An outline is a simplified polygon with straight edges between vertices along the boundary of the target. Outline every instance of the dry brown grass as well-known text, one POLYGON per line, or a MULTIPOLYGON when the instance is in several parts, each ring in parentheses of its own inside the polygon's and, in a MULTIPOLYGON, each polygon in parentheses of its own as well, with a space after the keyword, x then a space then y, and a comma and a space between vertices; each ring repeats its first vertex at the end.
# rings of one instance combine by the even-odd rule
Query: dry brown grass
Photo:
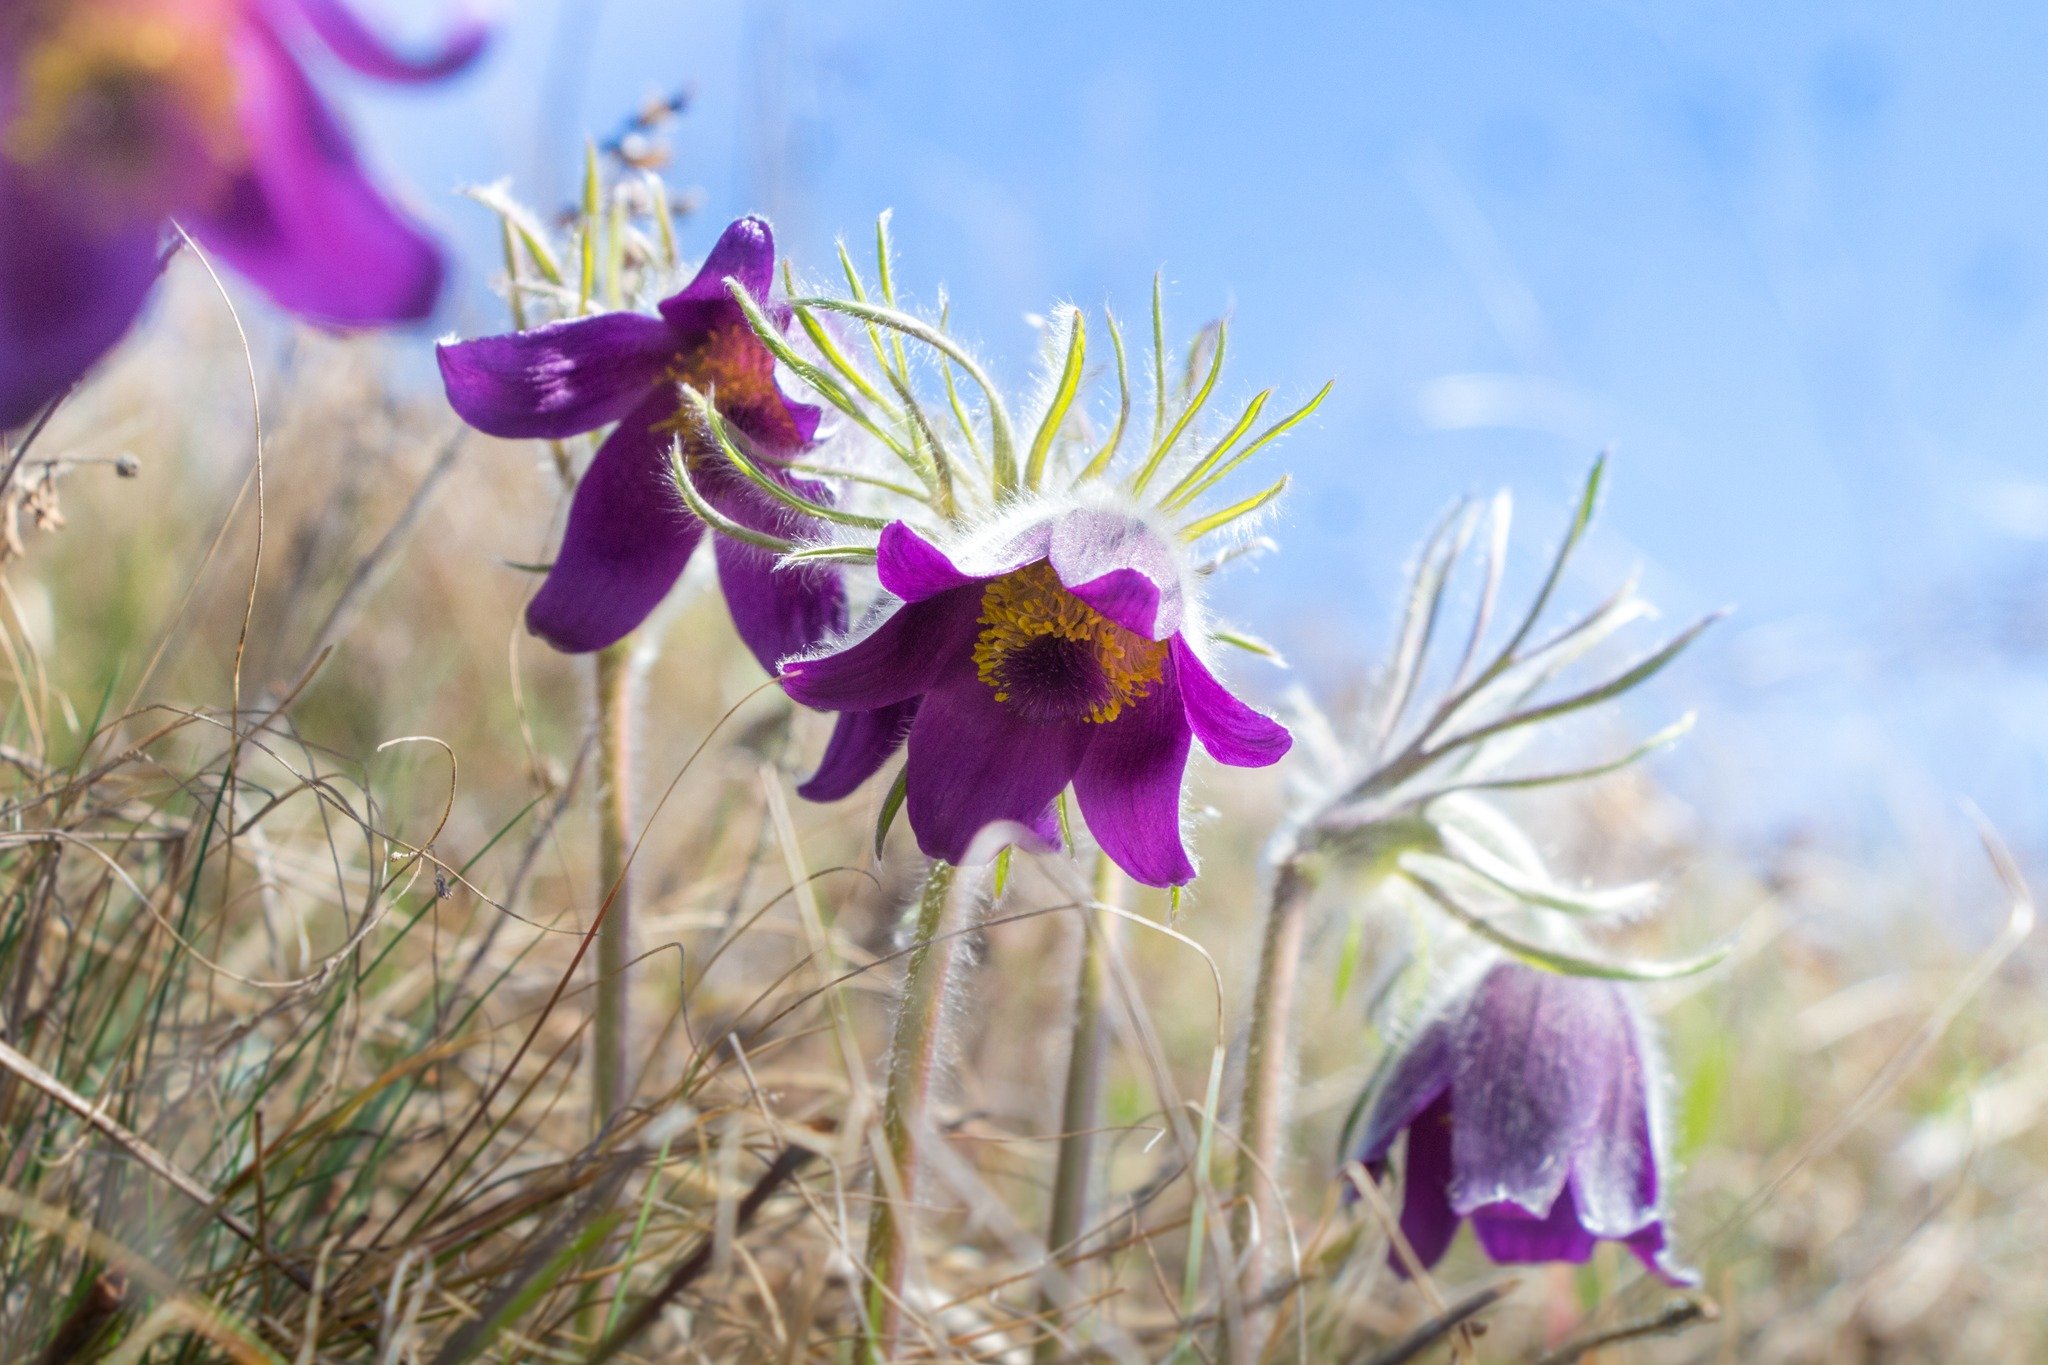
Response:
MULTIPOLYGON (((594 1135, 578 1056, 589 1004, 583 933, 595 913, 583 673, 518 631, 527 576, 503 563, 543 558, 559 484, 536 450, 462 438, 432 392, 396 399, 367 352, 298 336, 263 352, 264 463, 258 500, 243 362, 215 299, 188 277, 151 336, 44 437, 36 457, 137 455, 139 479, 84 465, 61 480, 66 530, 36 534, 5 572, 5 715, 0 783, 0 1339, 5 1359, 583 1360, 616 1322, 647 1318, 622 1359, 841 1360, 853 1338, 875 1088, 901 955, 895 927, 916 870, 899 834, 879 863, 866 851, 879 794, 791 813, 792 842, 776 811, 822 734, 761 682, 708 593, 687 585, 644 666, 636 1108, 594 1135)), ((1961 1000, 1969 960, 1916 887, 1789 850, 1767 867, 1687 841, 1685 817, 1650 785, 1621 779, 1550 822, 1585 873, 1684 866, 1671 909, 1638 947, 1696 945, 1746 922, 1738 958, 1709 978, 1662 989, 1684 1162, 1675 1225, 1718 1317, 1602 1351, 1601 1360, 2027 1360, 2048 1355, 2041 1289, 2048 1019, 2024 956, 1961 1000)), ((1072 1358, 1155 1359, 1211 1333, 1179 1315, 1193 1181, 1186 1149, 1217 1042, 1236 1044, 1258 935, 1257 853, 1281 797, 1275 777, 1203 785, 1205 876, 1168 931, 1165 899, 1140 895, 1119 956, 1100 1227, 1076 1255, 1049 1266, 1042 1241, 1083 875, 1058 858, 1020 871, 972 937, 913 1275, 918 1350, 932 1359, 1019 1360, 1051 1329, 1072 1358), (1034 1307, 1045 1284, 1068 1306, 1050 1323, 1034 1307)), ((1302 1258, 1270 1359, 1373 1360, 1451 1305, 1506 1278, 1462 1244, 1427 1288, 1394 1280, 1370 1208, 1342 1206, 1332 1176, 1338 1127, 1377 1057, 1358 983, 1336 996, 1342 917, 1335 906, 1311 945, 1289 1191, 1302 1258)), ((1433 1338, 1423 1350, 1522 1360, 1583 1333, 1654 1320, 1668 1298, 1607 1249, 1586 1269, 1529 1269, 1474 1317, 1484 1334, 1433 1338)), ((1223 1311, 1211 1272, 1196 1314, 1223 1311)))

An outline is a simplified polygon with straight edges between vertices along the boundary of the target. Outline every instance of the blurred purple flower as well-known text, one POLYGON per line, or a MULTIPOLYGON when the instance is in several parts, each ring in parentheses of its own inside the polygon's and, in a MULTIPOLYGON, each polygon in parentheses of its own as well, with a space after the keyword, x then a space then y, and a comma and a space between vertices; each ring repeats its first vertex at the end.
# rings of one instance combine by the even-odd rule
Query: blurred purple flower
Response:
MULTIPOLYGON (((780 470, 777 463, 813 444, 820 412, 782 396, 773 361, 724 287, 729 277, 763 300, 773 284, 774 239, 766 221, 750 216, 730 224, 691 283, 659 305, 660 316, 614 313, 563 321, 520 333, 442 345, 438 354, 449 401, 465 420, 492 436, 558 439, 617 422, 575 490, 560 555, 527 611, 528 628, 559 649, 579 653, 604 648, 637 627, 671 589, 706 530, 687 510, 673 483, 667 455, 673 440, 708 441, 685 411, 679 384, 710 395, 723 417, 764 456, 763 469, 812 501, 830 501, 829 489, 780 470)), ((713 551, 732 618, 741 637, 767 670, 846 626, 845 594, 837 571, 819 566, 777 569, 773 553, 720 536, 713 551)), ((811 530, 802 514, 759 491, 721 457, 686 448, 695 483, 720 513, 750 528, 789 539, 811 530)), ((786 327, 788 309, 771 304, 770 314, 786 327)))
POLYGON ((294 27, 310 31, 348 65, 385 81, 428 81, 462 69, 483 47, 485 24, 463 19, 438 50, 413 60, 382 41, 338 0, 9 0, 0 14, 0 428, 19 425, 75 382, 130 328, 159 271, 164 224, 174 218, 213 254, 251 279, 279 305, 315 323, 344 328, 419 319, 432 311, 444 270, 436 245, 371 184, 338 122, 309 82, 288 42, 294 27))
POLYGON ((1401 1229, 1424 1267, 1436 1264, 1467 1217, 1486 1255, 1499 1264, 1587 1261, 1597 1240, 1621 1241, 1667 1283, 1691 1284, 1697 1277, 1670 1262, 1660 1198, 1664 1160, 1660 1117, 1651 1089, 1646 1029, 1621 987, 1610 981, 1566 976, 1502 960, 1426 1024, 1399 1055, 1371 1107, 1357 1157, 1375 1180, 1383 1176, 1396 1135, 1407 1130, 1401 1229))
POLYGON ((906 810, 921 850, 930 857, 958 862, 982 827, 1006 819, 1032 828, 1049 846, 1059 841, 1052 803, 1071 781, 1091 831, 1107 854, 1135 880, 1154 886, 1182 885, 1195 873, 1182 841, 1180 796, 1192 736, 1222 763, 1243 767, 1267 766, 1285 754, 1292 740, 1284 727, 1238 700, 1217 681, 1181 632, 1190 613, 1182 557, 1173 539, 1124 509, 1084 506, 1030 520, 974 558, 971 572, 900 521, 882 531, 877 559, 881 584, 902 602, 870 631, 826 653, 784 664, 783 687, 800 704, 845 714, 819 771, 800 791, 813 800, 835 800, 872 775, 908 739, 906 810))

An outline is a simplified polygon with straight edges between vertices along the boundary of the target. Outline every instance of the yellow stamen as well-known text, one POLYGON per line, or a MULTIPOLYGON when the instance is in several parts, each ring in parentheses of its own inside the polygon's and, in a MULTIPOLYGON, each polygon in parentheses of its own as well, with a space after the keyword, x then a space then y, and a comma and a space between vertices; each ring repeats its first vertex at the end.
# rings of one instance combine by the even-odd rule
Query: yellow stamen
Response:
POLYGON ((1088 707, 1083 718, 1092 723, 1108 723, 1148 694, 1161 677, 1167 646, 1135 634, 1105 617, 1066 590, 1050 566, 1041 561, 991 582, 984 591, 979 633, 973 655, 979 677, 993 689, 999 702, 1011 703, 1018 684, 1010 672, 1020 653, 1055 640, 1067 642, 1095 664, 1099 679, 1095 695, 1074 698, 1088 707))

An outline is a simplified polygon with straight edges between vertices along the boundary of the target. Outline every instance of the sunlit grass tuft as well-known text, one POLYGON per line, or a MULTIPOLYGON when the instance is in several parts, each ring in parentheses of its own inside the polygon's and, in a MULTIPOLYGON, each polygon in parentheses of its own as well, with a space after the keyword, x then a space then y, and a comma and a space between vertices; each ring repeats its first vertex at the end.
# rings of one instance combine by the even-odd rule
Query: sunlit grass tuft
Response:
MULTIPOLYGON (((0 1357, 20 1359, 375 1361, 837 1361, 855 1337, 876 1101, 915 859, 868 853, 880 791, 822 811, 785 795, 823 735, 762 681, 704 595, 686 588, 645 670, 635 1105, 594 1137, 582 1071, 593 857, 587 704, 576 671, 519 632, 518 613, 560 483, 543 453, 459 435, 432 395, 404 396, 355 348, 298 338, 265 353, 262 565, 242 357, 200 290, 38 443, 39 459, 136 457, 139 478, 78 462, 58 480, 65 530, 27 530, 0 608, 0 1357)), ((1379 1054, 1364 1013, 1375 975, 1342 962, 1345 925, 1317 927, 1301 991, 1301 1099, 1284 1180, 1301 1255, 1271 1357, 1369 1361, 1419 1332, 1440 1353, 1439 1308, 1473 1307, 1477 1359, 1519 1360, 1591 1333, 1658 1326, 1602 1360, 2035 1359, 2048 1350, 2039 1301, 2048 1021, 2026 958, 1978 982, 1914 868, 1866 874, 1803 847, 1758 856, 1694 845, 1686 813, 1639 774, 1608 780, 1545 824, 1560 863, 1596 881, 1682 866, 1669 913, 1627 945, 1647 957, 1748 925, 1734 960, 1703 978, 1656 988, 1679 1105, 1676 1234, 1718 1316, 1660 1320, 1666 1296, 1607 1250, 1588 1267, 1500 1273, 1461 1245, 1427 1290, 1394 1280, 1372 1211, 1343 1205, 1333 1176, 1340 1125, 1379 1054)), ((1064 1062, 1059 1043, 1088 878, 1079 864, 1022 861, 1004 896, 971 932, 923 1207, 908 1316, 926 1358, 1022 1361, 1049 1332, 1066 1359, 1156 1360, 1234 1311, 1208 1258, 1192 1325, 1181 1317, 1196 1133, 1216 1040, 1235 1048, 1257 940, 1257 848, 1281 801, 1277 778, 1205 791, 1204 877, 1171 924, 1164 896, 1136 896, 1111 981, 1106 1167, 1097 1225, 1056 1265, 1042 1246, 1064 1062)), ((1223 1112, 1207 1187, 1227 1190, 1234 1115, 1223 1112)))

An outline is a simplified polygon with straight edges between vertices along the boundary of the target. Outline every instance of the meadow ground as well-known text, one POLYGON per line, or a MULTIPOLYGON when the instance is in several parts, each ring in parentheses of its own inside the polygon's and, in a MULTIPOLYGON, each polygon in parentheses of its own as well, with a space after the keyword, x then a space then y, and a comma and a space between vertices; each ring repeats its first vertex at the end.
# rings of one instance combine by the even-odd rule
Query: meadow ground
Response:
MULTIPOLYGON (((0 580, 5 706, 0 758, 0 1358, 583 1361, 612 1329, 647 1316, 620 1359, 790 1362, 847 1358, 871 1188, 865 1155, 916 859, 899 828, 879 861, 868 848, 884 783, 834 808, 790 796, 824 731, 769 687, 695 576, 662 615, 641 660, 635 1109, 596 1137, 583 1065, 595 859, 587 669, 526 637, 518 617, 561 490, 542 452, 466 434, 432 390, 393 398, 372 352, 297 333, 261 340, 262 466, 256 466, 249 369, 217 297, 186 273, 152 328, 32 448, 19 540, 0 580)), ((1337 1133, 1381 1052, 1364 1007, 1381 974, 1348 968, 1349 920, 1335 902, 1311 933, 1288 1193, 1300 1263, 1269 1358, 1391 1362, 1408 1335, 1479 1293, 1474 1325, 1421 1346, 1441 1358, 1768 1362, 2045 1359, 2047 1022, 2033 952, 1945 926, 2004 917, 1988 875, 1981 905, 1950 906, 1910 864, 1866 871, 1816 845, 1741 853, 1700 844, 1691 815, 1645 777, 1618 776, 1540 822, 1558 865, 1590 878, 1671 871, 1671 907, 1627 947, 1677 953, 1738 931, 1736 955, 1709 975, 1654 989, 1675 1094, 1675 1235, 1705 1281, 1686 1309, 1609 1246, 1588 1267, 1502 1272, 1462 1243, 1426 1284, 1395 1279, 1373 1208, 1338 1198, 1337 1133)), ((1054 1272, 1061 1342, 1040 1358, 1156 1359, 1209 1351, 1220 1298, 1212 1255, 1183 1313, 1190 1212, 1227 1185, 1232 1112, 1222 1111, 1212 1179, 1194 1179, 1189 1146, 1219 1043, 1230 1096, 1262 906, 1254 868, 1282 791, 1269 773, 1199 789, 1206 875, 1173 915, 1163 895, 1134 894, 1115 976, 1100 1225, 1054 1272)), ((1084 872, 1051 857, 1019 865, 963 972, 919 1232, 913 1334, 931 1359, 1027 1360, 1044 1333, 1045 1225, 1084 872)))

